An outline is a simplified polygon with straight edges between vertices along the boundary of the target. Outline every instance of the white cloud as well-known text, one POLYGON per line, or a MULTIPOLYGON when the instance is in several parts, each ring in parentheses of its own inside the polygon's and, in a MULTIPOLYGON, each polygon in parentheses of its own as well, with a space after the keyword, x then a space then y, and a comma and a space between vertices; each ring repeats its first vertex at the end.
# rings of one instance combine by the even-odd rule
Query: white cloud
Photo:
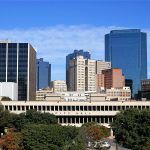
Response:
MULTIPOLYGON (((68 26, 58 25, 60 26, 56 26, 45 28, 38 28, 22 29, 4 30, 0 30, 0 39, 4 40, 5 39, 9 39, 16 42, 28 42, 32 44, 37 50, 37 56, 43 58, 48 61, 52 64, 52 79, 65 79, 65 58, 67 54, 72 53, 74 49, 83 49, 87 51, 90 51, 91 54, 93 59, 104 59, 104 36, 105 34, 110 32, 110 30, 115 29, 122 29, 122 27, 111 26, 107 27, 103 26, 92 26, 86 25, 72 26, 68 26)), ((148 58, 150 58, 150 29, 146 29, 142 31, 146 31, 148 36, 148 58)), ((148 63, 150 67, 150 59, 148 63)), ((150 78, 150 74, 149 72, 149 76, 150 78)))

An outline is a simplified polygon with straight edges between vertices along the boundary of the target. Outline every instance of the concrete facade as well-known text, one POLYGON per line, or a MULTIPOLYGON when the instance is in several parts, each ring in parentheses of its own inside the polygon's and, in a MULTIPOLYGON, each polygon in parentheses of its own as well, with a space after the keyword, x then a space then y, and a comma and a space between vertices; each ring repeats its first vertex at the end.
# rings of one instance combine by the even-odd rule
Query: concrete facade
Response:
POLYGON ((131 91, 129 87, 124 87, 122 88, 114 89, 116 88, 106 89, 106 96, 107 94, 106 100, 115 100, 124 101, 131 100, 131 91))
POLYGON ((51 90, 52 88, 54 93, 61 92, 66 92, 67 90, 67 86, 65 81, 61 80, 53 80, 55 81, 51 81, 50 86, 51 90))
POLYGON ((109 62, 97 60, 96 63, 96 74, 102 74, 102 70, 111 69, 111 62, 109 62))
POLYGON ((94 60, 88 59, 84 59, 83 56, 78 56, 78 57, 70 61, 69 66, 69 80, 70 78, 69 87, 69 91, 83 91, 81 92, 88 91, 96 91, 96 79, 95 81, 96 75, 95 73, 96 71, 95 65, 96 61, 94 60))
POLYGON ((0 82, 0 97, 8 97, 12 100, 18 100, 18 87, 17 83, 9 82, 0 82))
POLYGON ((45 100, 46 100, 46 95, 49 94, 53 93, 53 90, 49 88, 45 89, 43 89, 36 91, 36 100, 40 101, 45 100))
POLYGON ((35 110, 43 112, 48 112, 55 115, 57 118, 59 123, 63 125, 71 125, 80 126, 84 123, 89 122, 96 122, 100 124, 107 125, 105 126, 110 127, 109 124, 114 121, 113 120, 115 116, 119 111, 124 110, 131 108, 136 108, 140 110, 145 109, 150 109, 150 102, 148 101, 123 101, 125 102, 117 101, 111 101, 105 102, 107 101, 97 102, 53 102, 45 101, 43 104, 43 101, 26 101, 28 102, 20 101, 1 101, 0 104, 4 106, 4 110, 8 110, 14 113, 18 114, 26 111, 27 110, 35 109, 35 110))
POLYGON ((71 91, 73 92, 68 91, 70 92, 60 92, 56 93, 46 94, 46 96, 45 100, 52 101, 54 101, 54 97, 57 99, 55 99, 58 103, 59 101, 78 102, 89 102, 98 101, 96 102, 101 101, 105 101, 106 99, 106 93, 94 93, 93 91, 93 93, 89 91, 90 92, 79 92, 71 91))

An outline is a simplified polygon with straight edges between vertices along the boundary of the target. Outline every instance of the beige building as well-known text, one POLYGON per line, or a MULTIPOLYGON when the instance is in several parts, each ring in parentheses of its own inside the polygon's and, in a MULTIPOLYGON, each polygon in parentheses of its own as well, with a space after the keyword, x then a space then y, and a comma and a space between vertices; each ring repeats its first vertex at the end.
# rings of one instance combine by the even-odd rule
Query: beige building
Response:
POLYGON ((74 59, 69 62, 69 77, 70 81, 69 86, 69 91, 96 91, 96 85, 95 76, 96 76, 95 74, 96 70, 95 65, 96 61, 94 60, 88 59, 84 59, 83 56, 78 56, 78 57, 74 59))
POLYGON ((125 78, 122 73, 122 69, 117 68, 113 68, 111 69, 103 70, 102 72, 104 75, 104 85, 105 89, 118 88, 123 88, 125 85, 125 78))
POLYGON ((106 93, 107 97, 106 95, 106 100, 120 100, 118 101, 122 100, 121 101, 131 100, 131 92, 130 87, 122 87, 124 88, 115 89, 117 88, 106 89, 106 93))
POLYGON ((67 86, 65 81, 61 80, 55 80, 50 83, 50 88, 52 88, 54 93, 61 92, 66 92, 67 90, 67 86))
POLYGON ((95 75, 96 70, 95 65, 96 65, 96 61, 95 60, 87 59, 85 61, 85 91, 96 91, 96 79, 95 81, 96 77, 96 73, 95 75))
POLYGON ((104 88, 104 74, 102 74, 102 70, 111 69, 111 62, 107 62, 98 60, 97 62, 96 60, 96 87, 97 91, 99 91, 104 88))
POLYGON ((22 101, 1 101, 0 103, 4 108, 4 110, 9 110, 10 112, 17 113, 17 114, 25 112, 28 110, 35 110, 43 112, 47 112, 53 114, 57 117, 59 123, 63 125, 67 125, 80 126, 85 123, 90 122, 96 122, 100 124, 104 125, 110 128, 110 123, 112 123, 115 118, 115 116, 119 111, 124 110, 131 108, 135 108, 141 110, 146 109, 150 109, 150 102, 148 101, 123 101, 125 102, 119 101, 112 101, 92 102, 55 102, 45 101, 43 104, 43 101, 26 101, 28 102, 22 101))
POLYGON ((41 89, 37 91, 36 92, 36 99, 37 101, 41 101, 46 100, 46 95, 49 94, 53 93, 53 89, 47 88, 45 89, 41 89))
POLYGON ((96 102, 100 101, 98 102, 105 101, 106 99, 106 93, 102 93, 88 92, 79 92, 73 91, 69 92, 71 91, 67 92, 53 93, 51 93, 46 95, 46 96, 45 100, 48 101, 55 101, 60 102, 64 101, 71 102, 77 101, 78 102, 89 102, 98 101, 96 102))
POLYGON ((98 60, 97 62, 96 60, 96 74, 102 74, 102 70, 111 69, 111 62, 107 62, 98 60))

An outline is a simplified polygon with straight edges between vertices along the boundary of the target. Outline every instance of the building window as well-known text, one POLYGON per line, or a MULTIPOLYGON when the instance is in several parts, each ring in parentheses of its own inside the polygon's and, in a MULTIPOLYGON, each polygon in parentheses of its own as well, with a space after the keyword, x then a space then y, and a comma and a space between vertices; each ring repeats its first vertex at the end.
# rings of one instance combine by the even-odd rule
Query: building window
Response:
POLYGON ((76 111, 79 111, 79 106, 76 106, 76 111))
POLYGON ((62 106, 59 106, 59 111, 62 111, 62 106))
POLYGON ((50 111, 50 106, 47 106, 47 111, 50 111))
POLYGON ((51 111, 54 111, 54 106, 51 106, 51 111))
POLYGON ((87 111, 87 106, 84 106, 84 111, 87 111))
POLYGON ((25 109, 24 105, 23 107, 22 105, 22 111, 26 110, 25 109))
POLYGON ((101 106, 101 111, 104 111, 104 106, 101 106))
POLYGON ((100 106, 97 106, 97 111, 100 111, 100 106))
POLYGON ((55 106, 55 111, 58 111, 58 106, 55 106))

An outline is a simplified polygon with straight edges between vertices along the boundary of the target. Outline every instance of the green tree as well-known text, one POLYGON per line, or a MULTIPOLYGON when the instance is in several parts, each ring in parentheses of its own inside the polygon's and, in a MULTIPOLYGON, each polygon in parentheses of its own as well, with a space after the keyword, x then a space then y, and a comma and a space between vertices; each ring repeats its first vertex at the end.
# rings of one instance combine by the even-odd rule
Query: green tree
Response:
POLYGON ((9 128, 14 127, 14 121, 17 115, 17 114, 10 113, 10 112, 6 110, 4 111, 0 111, 0 132, 4 132, 4 128, 7 127, 9 128))
POLYGON ((1 98, 1 101, 12 101, 12 99, 8 97, 4 96, 1 98))
POLYGON ((53 149, 64 150, 66 149, 67 150, 73 145, 73 141, 76 141, 76 146, 80 144, 77 144, 77 140, 75 139, 78 134, 78 130, 77 128, 73 127, 67 127, 56 124, 45 125, 41 124, 36 125, 34 124, 29 125, 29 124, 25 126, 24 125, 24 129, 22 129, 24 145, 25 149, 29 150, 33 150, 45 149, 49 150, 53 149), (77 131, 73 131, 75 130, 77 130, 77 131), (71 133, 72 130, 73 132, 71 133), (73 135, 74 134, 76 135, 73 135))
POLYGON ((150 110, 145 110, 131 109, 127 109, 129 110, 122 111, 116 115, 115 120, 111 125, 114 131, 115 137, 117 142, 127 148, 129 148, 135 150, 141 150, 148 137, 150 137, 150 110))
POLYGON ((45 113, 39 112, 35 110, 28 110, 30 111, 26 111, 26 113, 22 113, 17 116, 14 121, 14 126, 19 130, 20 130, 27 124, 57 124, 57 120, 56 116, 53 116, 55 115, 49 113, 45 113))
POLYGON ((4 108, 2 104, 1 103, 0 101, 0 112, 4 110, 4 108))

